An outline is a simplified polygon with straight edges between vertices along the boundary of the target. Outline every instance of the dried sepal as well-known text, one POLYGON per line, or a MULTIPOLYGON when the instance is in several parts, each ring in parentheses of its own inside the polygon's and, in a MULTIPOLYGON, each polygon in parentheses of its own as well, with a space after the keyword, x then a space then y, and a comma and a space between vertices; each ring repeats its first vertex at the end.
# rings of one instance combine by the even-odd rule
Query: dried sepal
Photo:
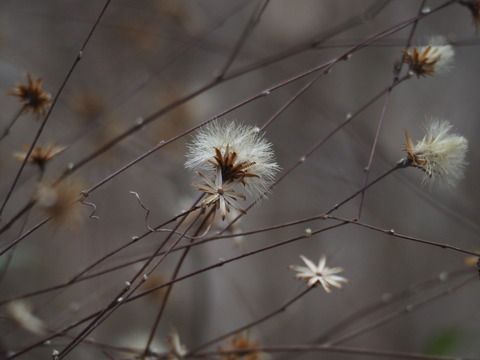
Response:
POLYGON ((204 183, 192 183, 192 186, 196 187, 198 191, 204 192, 206 196, 201 203, 202 208, 206 208, 212 205, 219 210, 223 221, 232 208, 242 213, 246 213, 237 201, 246 199, 245 195, 238 193, 234 190, 235 182, 223 182, 220 171, 216 176, 215 183, 200 172, 196 173, 203 179, 204 183))

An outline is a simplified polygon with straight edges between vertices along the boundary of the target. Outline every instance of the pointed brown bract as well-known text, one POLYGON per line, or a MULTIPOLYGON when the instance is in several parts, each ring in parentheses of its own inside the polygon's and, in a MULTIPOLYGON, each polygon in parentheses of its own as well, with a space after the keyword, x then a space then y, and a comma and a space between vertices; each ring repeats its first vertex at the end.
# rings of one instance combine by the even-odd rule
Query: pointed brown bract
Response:
POLYGON ((221 150, 215 147, 215 153, 214 160, 212 160, 212 163, 220 168, 222 176, 223 182, 232 182, 236 181, 240 182, 244 185, 247 185, 245 178, 252 177, 259 177, 259 176, 251 172, 251 168, 256 162, 238 161, 238 156, 236 152, 230 150, 229 144, 227 144, 224 154, 222 154, 221 150))
POLYGON ((215 183, 214 183, 199 171, 198 175, 204 180, 204 183, 192 183, 192 185, 200 191, 205 193, 208 196, 202 200, 201 205, 204 209, 213 204, 220 212, 223 221, 225 220, 227 213, 229 213, 231 208, 232 208, 242 213, 246 213, 244 209, 239 205, 238 200, 246 200, 246 197, 242 194, 235 192, 234 187, 234 181, 223 182, 220 172, 217 174, 215 183))
POLYGON ((406 50, 402 50, 405 56, 404 62, 408 64, 410 68, 417 76, 417 77, 429 75, 433 75, 435 68, 435 64, 439 61, 441 56, 433 54, 432 46, 427 46, 421 53, 417 48, 413 48, 411 53, 406 50))
POLYGON ((26 75, 27 79, 27 85, 18 84, 14 86, 14 89, 8 93, 8 94, 19 98, 21 103, 23 103, 22 113, 27 113, 30 111, 34 114, 38 116, 45 114, 47 108, 51 103, 51 95, 42 89, 42 79, 39 77, 33 80, 31 76, 28 72, 26 75))

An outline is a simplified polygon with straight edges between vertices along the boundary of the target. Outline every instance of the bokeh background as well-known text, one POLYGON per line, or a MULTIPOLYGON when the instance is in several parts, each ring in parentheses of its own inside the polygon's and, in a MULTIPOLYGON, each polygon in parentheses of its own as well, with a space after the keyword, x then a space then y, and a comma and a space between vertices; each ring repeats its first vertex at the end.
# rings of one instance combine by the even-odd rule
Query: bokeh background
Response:
MULTIPOLYGON (((417 16, 422 2, 413 0, 371 1, 336 0, 212 1, 145 0, 140 2, 112 0, 60 96, 39 139, 39 145, 54 142, 69 147, 46 167, 45 179, 56 179, 69 165, 77 163, 141 120, 198 91, 198 95, 166 112, 69 176, 87 189, 148 150, 270 88, 334 58, 373 35, 417 16), (245 28, 264 6, 263 12, 233 59, 232 54, 245 28), (201 91, 218 76, 232 58, 223 80, 201 91)), ((413 294, 387 306, 377 306, 378 312, 362 317, 344 332, 406 308, 385 324, 346 341, 341 345, 386 350, 474 357, 479 353, 478 281, 414 308, 408 307, 453 287, 462 278, 446 277, 444 272, 466 269, 468 275, 477 271, 465 265, 465 254, 403 240, 351 224, 306 238, 190 278, 175 286, 154 341, 154 349, 167 352, 166 338, 174 326, 189 349, 252 321, 277 308, 305 288, 305 284, 294 280, 289 264, 301 264, 300 253, 316 261, 325 253, 331 266, 341 266, 351 283, 329 295, 317 288, 281 314, 249 331, 264 346, 313 343, 352 313, 400 291, 411 290, 413 294), (412 287, 430 279, 434 286, 412 287)), ((452 191, 421 184, 423 173, 414 168, 397 171, 367 191, 361 221, 384 229, 469 250, 478 249, 478 167, 480 150, 476 142, 479 126, 479 40, 469 9, 454 3, 420 20, 413 35, 413 44, 424 43, 430 36, 443 35, 455 46, 456 59, 450 72, 420 79, 414 77, 395 88, 390 96, 369 179, 379 176, 403 157, 404 129, 416 140, 423 136, 422 126, 429 117, 450 119, 456 132, 469 139, 468 166, 465 178, 452 191)), ((89 218, 91 207, 77 204, 81 222, 49 222, 1 257, 0 301, 69 281, 89 264, 146 231, 145 212, 130 191, 136 191, 151 212, 148 222, 153 227, 189 208, 198 195, 190 184, 196 176, 184 168, 187 133, 93 191, 86 201, 95 203, 97 220, 89 218)), ((0 5, 0 121, 4 128, 20 108, 19 100, 6 94, 18 83, 25 83, 26 72, 43 79, 43 87, 55 97, 104 4, 98 0, 67 1, 1 0, 0 5)), ((285 110, 266 129, 266 138, 273 143, 279 165, 286 171, 341 123, 392 83, 394 67, 411 31, 410 26, 353 53, 348 60, 339 62, 285 110)), ((361 188, 385 98, 381 97, 277 184, 271 194, 237 223, 234 232, 251 231, 320 214, 361 188)), ((138 263, 74 285, 25 300, 49 329, 58 330, 106 306, 140 267, 138 263)), ((143 349, 164 293, 156 292, 120 308, 88 337, 106 346, 82 344, 66 357, 71 359, 134 358, 131 354, 114 351, 109 345, 143 349)), ((218 240, 192 249, 180 273, 185 274, 234 256, 303 234, 306 228, 318 229, 336 222, 320 220, 238 238, 218 240)), ((311 76, 286 84, 219 117, 261 127, 309 81, 311 76)), ((29 114, 20 117, 7 137, 0 142, 0 190, 3 201, 21 164, 11 154, 32 142, 42 120, 29 114)), ((41 339, 16 321, 5 305, 0 310, 0 339, 4 358, 41 339)), ((2 215, 2 223, 16 214, 34 195, 39 169, 27 165, 2 215)), ((98 266, 97 271, 150 255, 166 236, 157 232, 98 266)), ((36 206, 0 236, 1 248, 46 217, 36 206)), ((23 359, 47 358, 71 341, 61 336, 19 357, 23 359)), ((269 355, 276 359, 349 359, 361 356, 306 352, 269 355)), ((155 286, 168 279, 179 255, 173 253, 144 286, 155 286)), ((356 218, 360 199, 354 199, 336 213, 347 218, 356 218)), ((445 1, 425 1, 425 14, 445 1)))

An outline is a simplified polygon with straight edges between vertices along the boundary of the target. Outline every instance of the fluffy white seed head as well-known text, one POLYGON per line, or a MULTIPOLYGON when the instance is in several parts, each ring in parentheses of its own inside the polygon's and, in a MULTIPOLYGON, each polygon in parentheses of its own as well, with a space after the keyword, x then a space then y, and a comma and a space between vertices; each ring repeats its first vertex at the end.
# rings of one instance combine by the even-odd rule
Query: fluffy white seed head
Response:
POLYGON ((188 146, 185 166, 191 170, 200 171, 210 178, 215 180, 217 171, 222 171, 222 182, 237 182, 243 184, 246 190, 253 195, 261 195, 268 190, 280 168, 276 162, 272 146, 255 127, 241 124, 234 121, 222 122, 216 120, 200 128, 188 146))
POLYGON ((406 133, 407 143, 404 149, 407 152, 410 165, 419 168, 425 172, 424 182, 431 180, 434 182, 439 182, 450 187, 454 187, 459 180, 463 177, 467 164, 465 157, 468 146, 468 142, 464 137, 451 132, 452 126, 448 121, 444 120, 432 119, 425 127, 425 137, 414 146, 407 131, 406 133))
POLYGON ((409 66, 411 71, 417 75, 417 77, 429 75, 439 74, 447 72, 451 69, 455 53, 453 48, 443 36, 435 36, 430 38, 426 45, 413 47, 405 51, 404 50, 405 61, 409 66))

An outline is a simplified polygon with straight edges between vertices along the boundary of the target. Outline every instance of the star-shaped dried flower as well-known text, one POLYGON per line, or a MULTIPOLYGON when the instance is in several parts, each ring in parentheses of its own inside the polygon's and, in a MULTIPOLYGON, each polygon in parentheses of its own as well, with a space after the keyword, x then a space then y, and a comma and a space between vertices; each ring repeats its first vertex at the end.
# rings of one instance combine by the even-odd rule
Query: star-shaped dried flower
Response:
POLYGON ((264 353, 254 350, 259 347, 259 342, 255 340, 250 340, 249 337, 240 333, 228 339, 229 347, 219 347, 219 351, 229 353, 222 354, 220 358, 222 360, 261 360, 265 358, 264 353))
POLYGON ((453 60, 454 56, 454 51, 452 46, 445 41, 447 40, 442 37, 432 37, 427 45, 414 47, 407 50, 401 51, 405 54, 404 62, 409 65, 410 70, 419 77, 423 76, 436 74, 448 71, 453 60))
POLYGON ((26 113, 30 111, 38 116, 42 115, 46 112, 46 108, 51 104, 51 95, 42 89, 42 80, 39 76, 37 79, 33 80, 30 74, 28 72, 26 75, 28 83, 27 85, 18 84, 14 86, 14 89, 10 92, 8 94, 19 98, 21 103, 23 103, 22 113, 26 113))
POLYGON ((298 272, 295 276, 296 279, 303 279, 307 280, 307 284, 309 287, 321 285, 327 293, 331 292, 330 287, 342 288, 342 283, 346 283, 349 281, 345 278, 337 275, 335 275, 343 271, 343 268, 339 267, 330 268, 326 266, 326 256, 322 255, 319 261, 318 265, 316 265, 310 260, 301 254, 300 257, 307 266, 290 265, 291 269, 298 272))
POLYGON ((214 183, 199 171, 198 175, 204 180, 204 183, 192 183, 198 190, 207 194, 207 197, 201 202, 201 206, 205 208, 211 205, 216 206, 216 209, 219 209, 223 221, 229 211, 230 213, 230 207, 242 213, 245 213, 245 211, 238 202, 238 200, 246 200, 245 196, 236 192, 233 188, 234 184, 233 182, 223 182, 222 177, 220 172, 217 173, 214 183))
POLYGON ((450 132, 452 126, 447 120, 436 120, 434 119, 427 124, 425 129, 426 133, 423 139, 414 146, 408 131, 405 132, 406 140, 406 144, 402 149, 407 152, 407 161, 405 166, 413 166, 418 168, 425 172, 424 182, 428 180, 438 181, 450 187, 455 187, 456 183, 463 177, 467 164, 465 157, 468 146, 467 140, 462 136, 450 132))
MULTIPOLYGON (((67 148, 52 143, 43 148, 40 146, 36 146, 32 151, 27 161, 30 164, 37 165, 42 170, 44 170, 46 163, 62 152, 67 148)), ((13 153, 14 158, 20 161, 24 161, 27 155, 29 148, 27 144, 22 146, 25 151, 13 153)))

